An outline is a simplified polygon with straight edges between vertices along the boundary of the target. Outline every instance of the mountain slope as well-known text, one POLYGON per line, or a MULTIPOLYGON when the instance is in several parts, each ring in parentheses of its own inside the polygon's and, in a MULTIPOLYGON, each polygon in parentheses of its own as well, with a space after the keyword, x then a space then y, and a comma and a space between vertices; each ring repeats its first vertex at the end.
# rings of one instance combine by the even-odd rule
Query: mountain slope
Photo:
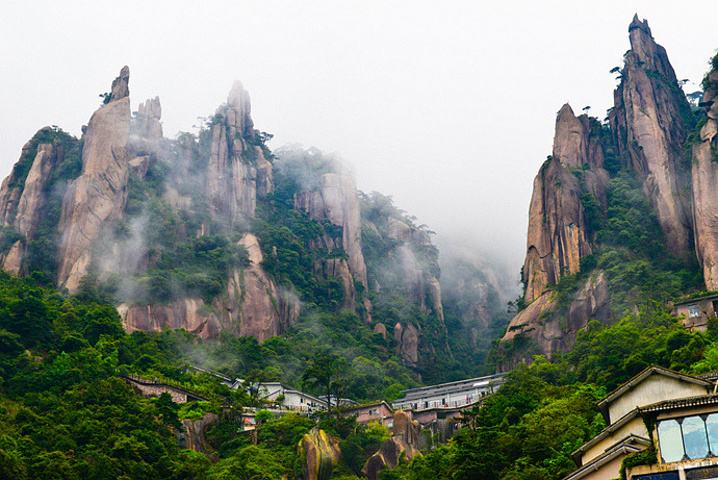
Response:
MULTIPOLYGON (((486 341, 462 346, 459 358, 455 358, 445 320, 437 249, 432 243, 430 231, 393 206, 390 198, 377 194, 365 195, 357 190, 352 174, 337 160, 314 149, 286 149, 273 153, 265 144, 272 136, 255 129, 248 92, 238 82, 233 85, 225 104, 219 106, 196 135, 184 132, 173 139, 163 137, 159 97, 142 102, 136 112, 130 112, 130 73, 124 67, 78 140, 54 127, 40 130, 24 148, 20 159, 0 190, 1 231, 0 264, 11 273, 33 276, 64 291, 115 303, 127 332, 184 329, 205 339, 217 339, 222 333, 254 337, 261 342, 291 332, 293 324, 319 314, 340 315, 344 310, 359 315, 367 329, 379 335, 385 347, 405 366, 428 379, 454 378, 481 369, 477 360, 486 349, 486 341)), ((478 336, 485 332, 480 325, 470 324, 478 336)))

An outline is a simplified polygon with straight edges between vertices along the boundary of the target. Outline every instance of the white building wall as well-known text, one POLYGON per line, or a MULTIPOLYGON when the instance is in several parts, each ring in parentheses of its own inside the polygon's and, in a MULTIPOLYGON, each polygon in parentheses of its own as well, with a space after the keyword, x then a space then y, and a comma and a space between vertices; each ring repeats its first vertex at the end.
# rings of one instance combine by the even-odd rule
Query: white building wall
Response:
POLYGON ((613 402, 609 407, 609 415, 611 423, 615 422, 629 412, 639 406, 644 406, 661 401, 688 397, 702 395, 706 395, 706 387, 658 374, 653 374, 642 382, 631 389, 613 402))

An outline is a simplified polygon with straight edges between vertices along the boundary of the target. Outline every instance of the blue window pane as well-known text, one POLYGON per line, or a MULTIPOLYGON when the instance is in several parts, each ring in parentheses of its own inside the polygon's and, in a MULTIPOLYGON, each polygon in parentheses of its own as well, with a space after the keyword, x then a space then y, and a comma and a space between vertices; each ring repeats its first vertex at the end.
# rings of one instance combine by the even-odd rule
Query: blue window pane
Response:
POLYGON ((662 473, 648 474, 644 475, 632 476, 633 480, 679 480, 678 472, 664 472, 662 473))
POLYGON ((706 423, 710 445, 710 450, 714 456, 718 455, 718 414, 709 414, 706 420, 706 423))
POLYGON ((676 420, 666 420, 659 423, 658 427, 659 441, 659 445, 661 456, 665 462, 672 462, 679 461, 684 457, 683 446, 681 437, 680 426, 676 420))
POLYGON ((702 418, 697 416, 684 418, 682 425, 685 448, 687 456, 692 459, 698 459, 707 457, 708 453, 708 444, 706 436, 704 422, 702 418))
POLYGON ((664 473, 659 473, 643 475, 633 476, 633 480, 679 480, 678 472, 662 472, 664 473))

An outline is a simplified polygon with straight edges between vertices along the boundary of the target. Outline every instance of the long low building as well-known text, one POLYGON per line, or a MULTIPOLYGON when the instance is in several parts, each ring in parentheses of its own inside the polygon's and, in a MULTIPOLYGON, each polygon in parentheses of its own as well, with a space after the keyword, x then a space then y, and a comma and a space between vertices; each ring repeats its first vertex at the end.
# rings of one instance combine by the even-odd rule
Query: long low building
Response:
POLYGON ((506 373, 492 375, 451 382, 406 390, 403 398, 392 403, 395 409, 418 411, 439 408, 453 409, 468 406, 478 402, 487 395, 495 392, 505 381, 506 373))
POLYGON ((320 410, 325 410, 327 407, 327 403, 317 397, 286 386, 279 382, 266 382, 259 384, 259 398, 267 401, 276 403, 280 408, 297 411, 303 413, 310 413, 320 410))

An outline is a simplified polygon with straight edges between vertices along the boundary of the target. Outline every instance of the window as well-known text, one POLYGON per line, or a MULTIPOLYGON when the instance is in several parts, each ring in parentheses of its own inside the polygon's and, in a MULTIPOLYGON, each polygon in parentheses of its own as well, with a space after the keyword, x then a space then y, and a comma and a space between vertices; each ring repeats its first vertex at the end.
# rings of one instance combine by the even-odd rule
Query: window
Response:
POLYGON ((671 462, 680 461, 683 457, 683 448, 680 427, 679 423, 675 420, 667 420, 659 423, 658 427, 659 441, 661 456, 665 462, 671 462))
POLYGON ((706 419, 706 428, 708 436, 710 447, 711 445, 711 451, 718 451, 718 414, 709 414, 706 419))
POLYGON ((710 466, 706 467, 701 467, 684 471, 686 480, 712 480, 718 478, 718 467, 714 466, 710 466))
POLYGON ((700 311, 699 307, 697 305, 693 304, 688 306, 689 318, 694 318, 699 317, 701 312, 700 311))
POLYGON ((714 456, 718 450, 718 413, 713 414, 694 416, 661 421, 658 425, 659 445, 662 458, 664 462, 673 462, 688 459, 700 459, 714 456))
POLYGON ((683 437, 685 445, 685 452, 688 457, 694 459, 707 457, 709 452, 708 441, 705 425, 703 418, 697 416, 684 419, 682 426, 683 437))
POLYGON ((633 480, 679 480, 678 472, 674 471, 672 472, 668 472, 658 473, 643 475, 633 476, 633 480))

